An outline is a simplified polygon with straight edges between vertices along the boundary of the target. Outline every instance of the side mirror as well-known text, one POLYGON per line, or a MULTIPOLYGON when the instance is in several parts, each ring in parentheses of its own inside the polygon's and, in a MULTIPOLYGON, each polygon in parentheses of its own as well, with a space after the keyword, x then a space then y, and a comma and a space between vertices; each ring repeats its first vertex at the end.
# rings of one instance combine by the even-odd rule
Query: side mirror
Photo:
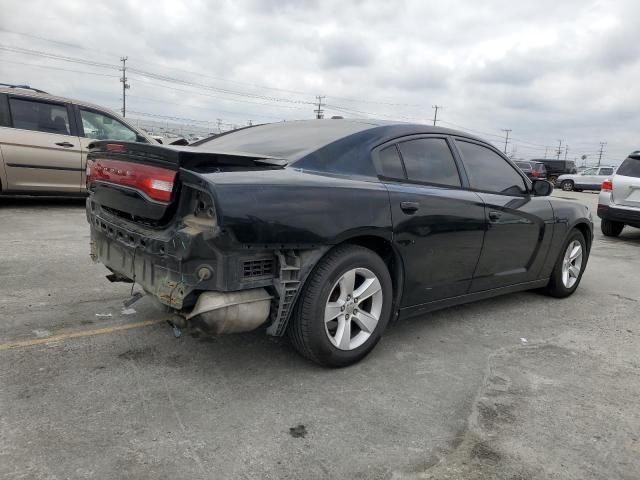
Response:
POLYGON ((551 194, 553 190, 553 186, 551 182, 544 180, 533 180, 532 189, 532 193, 536 196, 547 196, 551 194))

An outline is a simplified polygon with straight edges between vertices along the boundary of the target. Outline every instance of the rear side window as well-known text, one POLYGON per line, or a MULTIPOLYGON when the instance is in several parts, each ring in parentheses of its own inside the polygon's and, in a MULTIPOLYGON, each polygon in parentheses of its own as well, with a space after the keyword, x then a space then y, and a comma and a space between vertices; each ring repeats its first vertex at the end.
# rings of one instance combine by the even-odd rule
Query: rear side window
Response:
POLYGON ((614 168, 601 168, 600 171, 600 175, 612 175, 614 170, 612 169, 614 168))
POLYGON ((619 175, 640 178, 640 158, 628 157, 620 166, 616 173, 619 175))
POLYGON ((424 138, 403 142, 398 145, 407 174, 407 179, 415 181, 458 187, 462 186, 455 162, 446 140, 439 138, 424 138))
POLYGON ((526 186, 524 180, 506 160, 488 148, 475 144, 464 141, 457 140, 456 143, 461 153, 463 162, 472 188, 479 190, 498 193, 511 194, 522 194, 527 192, 526 186))
POLYGON ((0 127, 9 127, 11 124, 10 120, 9 113, 8 103, 6 95, 0 94, 0 127))
POLYGON ((13 126, 18 129, 32 130, 41 132, 65 135, 70 135, 70 130, 68 114, 66 106, 52 103, 14 98, 10 98, 9 100, 13 126))
POLYGON ((381 174, 387 177, 393 178, 404 179, 406 178, 400 157, 397 150, 396 146, 392 145, 381 150, 378 155, 379 158, 381 174))

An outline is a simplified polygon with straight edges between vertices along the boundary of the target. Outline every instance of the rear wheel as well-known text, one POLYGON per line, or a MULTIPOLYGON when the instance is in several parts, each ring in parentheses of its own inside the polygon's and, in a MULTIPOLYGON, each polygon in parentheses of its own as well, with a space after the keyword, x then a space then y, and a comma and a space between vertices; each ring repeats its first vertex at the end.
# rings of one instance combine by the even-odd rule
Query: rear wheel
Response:
POLYGON ((610 237, 615 237, 619 236, 622 231, 624 227, 623 223, 605 219, 601 219, 601 230, 604 235, 610 237))
POLYGON ((392 286, 389 272, 383 260, 371 250, 360 246, 344 245, 333 249, 318 263, 305 285, 288 328, 288 335, 297 351, 310 360, 327 367, 344 367, 357 362, 363 358, 375 347, 387 325, 391 314, 392 286))
POLYGON ((588 254, 586 248, 586 241, 582 233, 575 228, 569 235, 557 260, 548 284, 545 291, 550 295, 559 298, 569 297, 577 288, 581 280, 587 262, 588 254))
POLYGON ((553 175, 551 176, 550 176, 546 179, 549 181, 555 186, 557 186, 557 176, 553 175))
POLYGON ((570 191, 574 190, 574 185, 573 181, 569 180, 564 180, 561 185, 563 191, 570 191))

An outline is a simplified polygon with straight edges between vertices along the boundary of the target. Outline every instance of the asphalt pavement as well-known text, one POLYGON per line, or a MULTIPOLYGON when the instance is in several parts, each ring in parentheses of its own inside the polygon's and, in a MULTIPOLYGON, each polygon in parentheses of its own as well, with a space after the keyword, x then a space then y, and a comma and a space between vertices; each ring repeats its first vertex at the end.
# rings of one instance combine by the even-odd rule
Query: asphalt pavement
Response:
MULTIPOLYGON (((321 369, 299 357, 285 339, 267 337, 263 331, 205 339, 174 335, 161 311, 146 297, 126 309, 122 303, 131 294, 131 285, 108 283, 105 268, 89 261, 89 233, 82 200, 0 198, 0 479, 234 479, 238 478, 373 479, 638 479, 640 467, 640 229, 627 228, 618 239, 605 239, 596 224, 596 237, 582 285, 572 297, 560 301, 535 292, 525 292, 440 311, 393 325, 373 353, 358 365, 338 370, 321 369)), ((574 198, 595 210, 597 194, 555 191, 554 195, 574 198)))

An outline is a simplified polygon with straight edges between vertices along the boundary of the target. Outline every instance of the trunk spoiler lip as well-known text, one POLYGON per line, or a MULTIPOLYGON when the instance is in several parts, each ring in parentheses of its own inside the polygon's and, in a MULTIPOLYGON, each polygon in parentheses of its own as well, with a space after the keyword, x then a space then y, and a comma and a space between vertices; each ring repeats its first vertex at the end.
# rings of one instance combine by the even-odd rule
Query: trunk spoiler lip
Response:
POLYGON ((155 154, 165 156, 165 160, 176 164, 180 167, 182 166, 180 160, 192 155, 197 156, 212 156, 250 160, 256 164, 260 164, 283 168, 289 164, 288 160, 278 157, 253 153, 237 151, 222 151, 206 150, 199 148, 190 146, 168 145, 155 145, 133 142, 124 142, 112 140, 98 140, 92 142, 88 145, 91 157, 99 153, 107 153, 119 157, 126 156, 127 152, 122 153, 106 152, 106 145, 115 143, 124 145, 135 155, 135 151, 155 154))

